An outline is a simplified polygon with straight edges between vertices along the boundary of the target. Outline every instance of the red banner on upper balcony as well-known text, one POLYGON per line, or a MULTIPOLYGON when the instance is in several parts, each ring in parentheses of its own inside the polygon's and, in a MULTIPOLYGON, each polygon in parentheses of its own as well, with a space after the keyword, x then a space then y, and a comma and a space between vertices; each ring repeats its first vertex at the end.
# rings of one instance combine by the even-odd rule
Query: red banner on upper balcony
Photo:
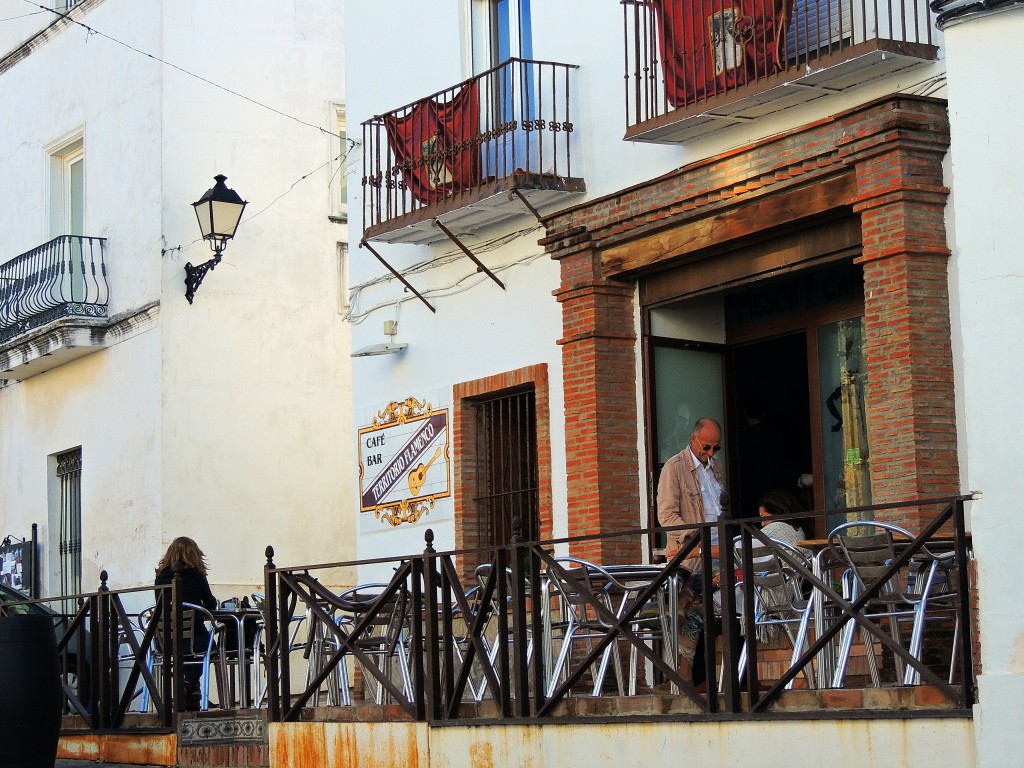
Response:
POLYGON ((446 103, 431 98, 418 102, 403 118, 388 114, 384 119, 390 149, 394 157, 394 164, 390 170, 395 175, 400 172, 413 197, 423 205, 432 204, 460 191, 479 185, 481 181, 480 142, 480 108, 478 83, 474 81, 467 84, 446 103))
POLYGON ((655 12, 668 102, 674 107, 685 107, 715 95, 765 78, 783 67, 786 41, 786 31, 792 11, 793 0, 646 0, 655 12))

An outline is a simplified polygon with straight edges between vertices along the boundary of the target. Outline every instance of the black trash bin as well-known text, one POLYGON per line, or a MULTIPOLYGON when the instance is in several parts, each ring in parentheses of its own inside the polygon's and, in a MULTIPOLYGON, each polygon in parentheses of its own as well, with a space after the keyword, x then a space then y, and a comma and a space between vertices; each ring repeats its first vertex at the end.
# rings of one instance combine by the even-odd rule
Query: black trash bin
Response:
POLYGON ((14 614, 0 617, 0 764, 7 768, 53 768, 56 760, 62 710, 62 693, 60 683, 60 670, 53 619, 45 615, 14 614))

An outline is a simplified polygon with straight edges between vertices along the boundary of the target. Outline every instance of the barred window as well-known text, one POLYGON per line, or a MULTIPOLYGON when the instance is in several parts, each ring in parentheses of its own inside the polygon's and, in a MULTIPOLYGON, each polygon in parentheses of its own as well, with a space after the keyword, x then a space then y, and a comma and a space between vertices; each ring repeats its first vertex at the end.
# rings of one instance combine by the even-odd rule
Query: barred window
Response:
POLYGON ((535 391, 532 385, 526 390, 506 391, 487 398, 476 399, 472 402, 476 415, 476 454, 478 465, 478 494, 474 500, 477 505, 478 542, 500 546, 511 542, 513 520, 519 518, 523 540, 533 540, 539 537, 539 493, 535 391))
POLYGON ((80 594, 82 585, 82 532, 81 509, 81 486, 82 456, 81 447, 56 455, 56 476, 58 488, 59 532, 59 558, 60 594, 66 595, 80 594))

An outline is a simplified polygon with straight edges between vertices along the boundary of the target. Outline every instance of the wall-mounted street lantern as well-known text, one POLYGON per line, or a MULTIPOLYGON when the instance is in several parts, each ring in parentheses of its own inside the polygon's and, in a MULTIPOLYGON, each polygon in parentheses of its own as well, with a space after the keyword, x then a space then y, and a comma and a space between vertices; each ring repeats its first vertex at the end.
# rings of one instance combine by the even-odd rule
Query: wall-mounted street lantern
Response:
POLYGON ((220 261, 227 241, 233 238, 243 212, 247 203, 236 192, 225 185, 226 176, 219 174, 214 177, 216 182, 215 186, 210 189, 196 202, 192 204, 196 213, 203 239, 207 241, 214 252, 214 257, 202 264, 194 266, 190 262, 185 265, 186 277, 185 281, 187 301, 191 304, 195 294, 208 271, 212 271, 220 261))

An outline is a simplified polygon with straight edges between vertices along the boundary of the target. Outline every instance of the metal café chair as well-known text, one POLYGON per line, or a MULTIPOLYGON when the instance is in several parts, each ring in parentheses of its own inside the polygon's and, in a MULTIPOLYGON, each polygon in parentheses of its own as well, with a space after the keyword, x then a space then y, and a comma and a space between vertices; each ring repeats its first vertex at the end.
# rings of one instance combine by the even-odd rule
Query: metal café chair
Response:
MULTIPOLYGON (((510 621, 508 625, 508 636, 503 638, 498 636, 498 614, 510 611, 513 592, 511 568, 506 567, 504 572, 505 592, 506 597, 503 604, 499 597, 498 589, 494 589, 490 601, 490 611, 484 629, 482 640, 487 653, 486 662, 492 669, 496 669, 497 658, 502 643, 511 643, 514 629, 510 621)), ((473 572, 478 585, 466 594, 479 598, 484 594, 494 568, 493 563, 482 563, 473 572)), ((485 675, 479 674, 475 680, 470 676, 469 684, 475 699, 479 702, 486 693, 488 683, 485 675)), ((527 636, 527 660, 532 659, 534 648, 534 635, 532 627, 527 625, 525 629, 527 636)), ((550 657, 545 655, 546 662, 545 669, 550 669, 550 657)), ((550 643, 550 633, 545 633, 545 642, 550 643)), ((476 603, 476 611, 482 610, 483 606, 476 603)), ((526 598, 531 597, 527 589, 526 598)))
POLYGON ((248 597, 222 601, 216 617, 226 625, 221 640, 221 652, 225 669, 226 690, 222 704, 229 708, 256 706, 259 692, 256 667, 259 663, 263 629, 265 621, 264 606, 251 605, 248 597))
MULTIPOLYGON (((862 611, 863 618, 880 626, 885 622, 889 635, 899 647, 905 647, 912 658, 920 660, 924 625, 931 611, 955 616, 958 596, 951 587, 956 580, 942 576, 951 563, 948 556, 935 554, 922 545, 911 560, 882 583, 877 594, 867 602, 862 611), (909 628, 909 645, 903 642, 905 628, 909 628)), ((843 577, 843 596, 852 603, 878 584, 897 557, 915 539, 911 533, 895 525, 874 521, 856 521, 837 526, 829 536, 828 545, 835 558, 847 567, 843 577)), ((832 687, 842 687, 851 653, 856 624, 851 620, 843 627, 832 687)), ((870 675, 875 688, 881 685, 873 635, 862 626, 861 631, 867 656, 870 675)), ((904 663, 899 654, 893 653, 897 682, 907 683, 917 679, 916 669, 904 663)))
MULTIPOLYGON (((136 617, 135 619, 129 617, 128 627, 119 627, 117 634, 117 653, 115 662, 118 669, 118 677, 121 683, 122 690, 125 685, 125 675, 134 667, 136 660, 136 654, 129 640, 129 634, 133 637, 137 646, 144 635, 145 630, 136 617)), ((132 693, 129 709, 137 708, 141 711, 145 711, 147 705, 145 680, 140 679, 132 693)))
MULTIPOLYGON (((960 619, 960 596, 956 577, 957 567, 954 552, 929 552, 926 558, 918 560, 918 592, 923 595, 919 616, 912 629, 909 651, 916 658, 921 659, 925 623, 933 618, 940 619, 952 616, 954 626, 947 682, 953 684, 955 676, 960 647, 960 634, 963 630, 960 619)), ((908 665, 904 673, 904 685, 916 685, 920 683, 920 672, 908 665)))
MULTIPOLYGON (((554 560, 557 567, 546 568, 546 578, 557 596, 561 615, 566 624, 559 653, 551 672, 547 693, 550 697, 561 682, 571 674, 573 647, 581 641, 589 654, 595 644, 607 636, 614 626, 609 614, 616 619, 624 617, 635 605, 636 596, 661 572, 659 568, 629 566, 618 569, 598 565, 578 558, 565 557, 554 560), (603 614, 596 606, 602 606, 607 612, 603 614)), ((618 639, 609 643, 602 653, 599 667, 593 674, 592 696, 600 696, 609 663, 613 664, 619 696, 636 692, 637 664, 639 653, 635 645, 631 645, 628 689, 624 678, 618 639)), ((651 642, 668 638, 669 628, 664 602, 664 590, 659 590, 656 595, 637 611, 628 628, 644 641, 651 642)))
MULTIPOLYGON (((782 541, 772 539, 770 545, 751 537, 752 572, 743 574, 742 580, 736 584, 738 589, 751 589, 754 597, 753 627, 755 637, 745 636, 738 663, 739 680, 742 680, 746 670, 746 662, 752 644, 759 640, 768 641, 780 630, 786 635, 792 649, 790 668, 794 665, 802 652, 809 648, 809 627, 814 608, 810 586, 800 571, 812 572, 812 562, 804 552, 782 541), (783 554, 792 561, 787 561, 783 554)), ((815 688, 815 676, 812 664, 808 663, 801 670, 810 688, 815 688)), ((733 541, 736 564, 743 564, 742 537, 736 536, 733 541)), ((742 620, 744 601, 738 599, 737 604, 741 613, 741 627, 746 627, 746 622, 742 620)), ((791 690, 795 680, 790 680, 786 687, 791 690)))
MULTIPOLYGON (((254 591, 250 596, 253 605, 262 615, 262 621, 257 625, 255 636, 252 642, 256 658, 252 668, 252 679, 253 703, 256 708, 263 706, 266 701, 267 693, 267 672, 268 668, 265 647, 266 625, 268 618, 267 607, 264 594, 254 591)), ((305 649, 305 643, 298 640, 301 629, 305 626, 307 618, 306 612, 300 612, 290 616, 288 635, 288 653, 305 649)))
MULTIPOLYGON (((480 603, 483 592, 480 586, 473 586, 463 592, 468 608, 468 613, 463 611, 457 603, 453 602, 446 622, 443 608, 439 602, 438 613, 439 625, 450 624, 452 633, 452 647, 457 665, 456 674, 461 673, 462 667, 466 662, 467 651, 472 641, 471 634, 473 625, 476 618, 485 607, 480 603)), ((497 651, 496 647, 488 639, 487 634, 488 628, 494 619, 493 612, 487 617, 480 640, 485 650, 483 657, 475 654, 471 663, 472 667, 467 676, 466 681, 469 693, 473 700, 478 702, 482 700, 487 690, 487 679, 485 665, 493 670, 497 651)))
MULTIPOLYGON (((390 594, 385 594, 389 584, 369 583, 346 590, 330 601, 337 626, 365 656, 376 659, 376 670, 389 680, 393 678, 393 664, 398 667, 403 693, 409 701, 413 697, 408 655, 410 607, 408 590, 403 587, 390 594), (361 625, 359 636, 352 636, 361 625)), ((375 684, 374 698, 377 704, 387 703, 388 693, 384 685, 360 662, 364 672, 363 677, 367 684, 375 684)), ((341 650, 341 646, 332 634, 324 634, 323 655, 319 663, 324 663, 341 650)), ((347 690, 347 667, 344 654, 337 665, 338 681, 344 680, 343 687, 347 690)))
MULTIPOLYGON (((191 650, 180 658, 182 668, 197 666, 201 667, 200 682, 200 709, 205 712, 210 706, 210 685, 212 668, 221 700, 226 692, 226 670, 223 654, 223 643, 218 642, 224 632, 224 624, 216 619, 209 610, 202 606, 185 602, 182 606, 181 636, 184 647, 191 650), (199 621, 208 624, 208 640, 197 647, 193 642, 199 621), (215 649, 218 655, 214 659, 215 649)), ((168 651, 162 647, 161 640, 163 629, 162 623, 154 636, 148 655, 147 664, 151 674, 170 661, 168 651)), ((157 606, 151 606, 139 614, 141 630, 146 631, 154 619, 157 606)), ((143 711, 148 711, 150 702, 150 692, 145 688, 141 706, 143 711)), ((161 622, 166 621, 166 612, 161 617, 161 622)))
MULTIPOLYGON (((307 661, 307 687, 314 679, 340 649, 340 644, 334 634, 310 610, 307 614, 307 634, 303 649, 303 654, 307 661)), ((321 690, 326 686, 328 706, 350 706, 352 702, 348 683, 349 675, 346 655, 342 655, 338 662, 322 684, 321 690)), ((331 616, 331 622, 344 633, 350 634, 353 626, 350 617, 340 615, 329 605, 321 604, 321 608, 331 616)), ((320 695, 319 690, 314 699, 318 699, 320 695)))

